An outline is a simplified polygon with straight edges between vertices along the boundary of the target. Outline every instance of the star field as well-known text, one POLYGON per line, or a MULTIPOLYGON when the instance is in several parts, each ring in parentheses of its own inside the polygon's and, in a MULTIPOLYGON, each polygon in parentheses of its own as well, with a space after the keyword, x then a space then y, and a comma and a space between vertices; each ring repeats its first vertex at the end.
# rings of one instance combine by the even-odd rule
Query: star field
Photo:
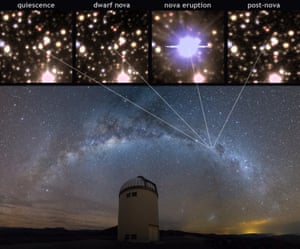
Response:
POLYGON ((223 21, 224 19, 223 12, 213 11, 206 12, 200 11, 152 11, 152 55, 153 83, 224 83, 224 27, 223 21), (194 42, 190 42, 180 45, 184 38, 194 42), (189 55, 191 48, 194 48, 193 53, 189 55))
MULTIPOLYGON (((148 80, 148 17, 146 12, 120 11, 115 11, 111 10, 104 12, 99 12, 83 11, 77 12, 77 38, 76 42, 77 60, 77 68, 91 77, 103 83, 120 83, 143 82, 148 80)), ((86 78, 81 74, 78 74, 78 82, 88 82, 91 80, 86 78)))
POLYGON ((24 11, 0 11, 0 83, 148 83, 152 84, 197 83, 293 83, 298 83, 300 75, 299 60, 300 56, 299 35, 300 16, 299 11, 278 11, 273 10, 251 11, 228 11, 225 18, 223 11, 151 11, 151 15, 146 11, 119 10, 67 12, 43 10, 28 10, 24 11), (228 20, 228 26, 224 28, 225 19, 228 20), (228 53, 224 56, 224 43, 228 53), (150 27, 149 17, 153 19, 150 27), (148 58, 148 54, 152 54, 152 58, 148 58))
POLYGON ((228 13, 228 65, 229 83, 245 83, 250 71, 252 71, 247 83, 298 83, 300 78, 300 69, 299 65, 300 53, 299 36, 300 12, 268 11, 264 10, 262 11, 232 11, 228 13))
POLYGON ((179 229, 187 231, 225 233, 267 232, 276 233, 297 233, 299 229, 299 165, 300 160, 298 149, 300 134, 300 101, 298 87, 247 87, 217 143, 212 146, 239 92, 241 87, 215 86, 201 86, 200 89, 211 140, 210 144, 206 131, 197 93, 196 86, 175 87, 161 86, 155 88, 165 99, 196 131, 207 146, 200 144, 200 140, 157 96, 150 88, 141 86, 114 86, 113 89, 127 99, 123 99, 98 86, 91 87, 41 86, 24 87, 2 86, 0 93, 0 173, 3 177, 0 181, 0 226, 88 228, 98 229, 113 226, 117 224, 118 196, 119 188, 126 180, 141 174, 157 183, 159 195, 160 227, 164 229, 179 229), (139 105, 178 128, 182 133, 130 104, 128 99, 139 105))
POLYGON ((72 14, 56 11, 35 10, 31 11, 0 11, 0 67, 1 71, 0 80, 1 83, 37 83, 68 82, 72 82, 72 71, 71 69, 53 59, 51 55, 61 58, 68 64, 72 64, 72 14))

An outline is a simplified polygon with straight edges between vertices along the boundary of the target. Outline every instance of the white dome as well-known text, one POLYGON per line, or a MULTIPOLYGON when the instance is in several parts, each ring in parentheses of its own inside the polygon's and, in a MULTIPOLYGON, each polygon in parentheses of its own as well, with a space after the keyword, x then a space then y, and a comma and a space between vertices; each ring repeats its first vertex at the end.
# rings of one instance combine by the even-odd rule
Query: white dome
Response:
POLYGON ((157 195, 158 195, 156 184, 147 179, 142 176, 138 176, 138 177, 131 179, 127 181, 121 186, 120 190, 119 195, 125 191, 132 188, 140 188, 147 189, 153 192, 157 195))

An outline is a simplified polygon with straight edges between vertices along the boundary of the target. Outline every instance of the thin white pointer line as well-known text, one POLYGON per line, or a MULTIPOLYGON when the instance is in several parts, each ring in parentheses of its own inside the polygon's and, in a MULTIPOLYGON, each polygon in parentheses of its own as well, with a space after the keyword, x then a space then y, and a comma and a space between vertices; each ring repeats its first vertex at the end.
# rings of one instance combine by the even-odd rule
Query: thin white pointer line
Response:
MULTIPOLYGON (((105 85, 83 72, 75 68, 71 65, 67 63, 59 58, 51 54, 50 56, 63 64, 79 73, 93 82, 101 86, 112 93, 133 105, 139 109, 145 112, 151 116, 157 119, 168 126, 172 128, 178 132, 192 140, 192 141, 197 143, 200 144, 208 149, 210 148, 205 144, 196 139, 183 131, 175 126, 166 121, 160 117, 156 115, 139 105, 127 98, 126 97, 105 85)), ((47 51, 42 50, 42 51, 46 52, 47 51)))

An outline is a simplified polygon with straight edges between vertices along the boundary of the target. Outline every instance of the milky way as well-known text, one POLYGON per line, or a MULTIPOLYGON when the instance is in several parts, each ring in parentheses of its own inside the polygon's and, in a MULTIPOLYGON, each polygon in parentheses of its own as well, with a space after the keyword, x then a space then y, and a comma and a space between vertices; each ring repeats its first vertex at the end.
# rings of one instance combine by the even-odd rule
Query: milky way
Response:
MULTIPOLYGON (((199 135, 207 146, 200 144, 200 139, 157 96, 150 88, 140 86, 130 87, 112 87, 116 91, 162 119, 165 123, 138 109, 127 100, 121 98, 98 86, 88 87, 46 86, 22 87, 2 86, 0 93, 0 173, 2 177, 0 181, 0 226, 88 228, 103 228, 117 225, 118 195, 119 187, 128 179, 141 174, 157 183, 159 195, 160 225, 162 229, 180 229, 188 231, 229 233, 258 232, 293 233, 299 231, 299 166, 300 159, 298 151, 299 141, 300 110, 299 89, 294 87, 247 87, 244 92, 229 121, 215 146, 211 146, 207 135, 196 88, 192 85, 180 88, 159 86, 155 88, 199 135), (172 124, 177 130, 166 124, 172 124)), ((212 145, 213 144, 241 87, 206 87, 200 88, 212 145)))

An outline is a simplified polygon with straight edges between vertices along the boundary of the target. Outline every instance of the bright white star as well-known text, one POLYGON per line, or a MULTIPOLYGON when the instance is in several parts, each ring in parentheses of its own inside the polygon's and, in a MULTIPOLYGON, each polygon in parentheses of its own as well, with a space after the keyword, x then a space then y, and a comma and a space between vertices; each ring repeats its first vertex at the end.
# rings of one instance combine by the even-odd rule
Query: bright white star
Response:
POLYGON ((47 71, 43 73, 42 78, 42 82, 47 83, 51 83, 55 82, 55 75, 50 72, 47 70, 47 71))
POLYGON ((196 55, 198 51, 199 48, 209 48, 209 46, 207 45, 200 45, 201 40, 198 38, 196 37, 186 36, 184 37, 179 39, 179 43, 176 45, 169 45, 165 47, 170 48, 176 48, 180 56, 186 58, 190 58, 196 55))
POLYGON ((130 78, 128 74, 126 74, 123 70, 117 77, 117 82, 122 83, 130 82, 130 78))
POLYGON ((275 73, 273 73, 269 75, 268 79, 270 83, 280 83, 282 82, 282 78, 279 74, 275 73))
POLYGON ((197 53, 199 44, 201 39, 188 36, 187 36, 180 39, 177 48, 179 55, 186 58, 189 58, 193 56, 197 53))
POLYGON ((206 79, 204 75, 198 72, 199 73, 194 74, 194 75, 193 79, 195 83, 201 83, 205 82, 206 79))

